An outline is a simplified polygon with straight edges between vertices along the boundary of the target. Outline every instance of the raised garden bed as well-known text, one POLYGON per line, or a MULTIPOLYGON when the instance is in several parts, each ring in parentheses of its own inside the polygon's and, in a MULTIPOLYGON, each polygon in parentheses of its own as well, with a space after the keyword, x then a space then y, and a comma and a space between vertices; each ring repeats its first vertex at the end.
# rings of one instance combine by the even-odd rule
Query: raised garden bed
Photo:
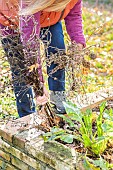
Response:
MULTIPOLYGON (((110 169, 112 170, 109 165, 105 162, 108 161, 108 163, 112 163, 113 158, 112 156, 113 152, 112 145, 112 140, 107 143, 107 147, 103 153, 101 153, 101 158, 99 158, 99 154, 97 155, 93 153, 91 149, 86 146, 78 140, 74 138, 73 142, 66 142, 58 137, 56 141, 52 141, 44 142, 42 136, 46 133, 42 130, 45 130, 45 119, 43 114, 39 116, 36 114, 31 114, 31 115, 15 120, 10 119, 6 120, 1 120, 0 124, 0 165, 1 169, 6 170, 4 169, 9 169, 14 170, 12 169, 35 170, 72 170, 76 169, 83 170, 97 169, 98 170, 103 168, 104 170, 110 169), (105 169, 105 165, 107 168, 105 169), (92 165, 95 164, 95 166, 92 165)), ((94 115, 93 120, 93 131, 97 131, 95 121, 99 116, 99 109, 98 105, 102 103, 103 101, 108 100, 107 109, 112 108, 112 101, 113 97, 112 88, 110 89, 105 89, 105 91, 99 91, 95 93, 91 94, 85 95, 86 101, 82 102, 82 105, 80 102, 80 95, 78 99, 77 98, 78 103, 78 107, 81 107, 81 110, 84 111, 89 108, 93 108, 94 115)), ((74 131, 73 127, 66 128, 67 124, 65 124, 63 129, 72 134, 73 135, 77 136, 78 131, 74 131)), ((76 125, 79 127, 80 124, 75 120, 76 125)), ((81 100, 83 101, 83 95, 81 100)), ((66 140, 70 140, 69 138, 66 140)))

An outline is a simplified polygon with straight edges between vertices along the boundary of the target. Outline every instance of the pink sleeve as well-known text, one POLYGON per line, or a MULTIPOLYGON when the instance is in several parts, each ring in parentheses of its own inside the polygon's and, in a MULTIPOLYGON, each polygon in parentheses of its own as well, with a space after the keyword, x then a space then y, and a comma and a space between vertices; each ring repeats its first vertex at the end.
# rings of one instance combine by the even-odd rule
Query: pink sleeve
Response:
POLYGON ((84 48, 86 45, 85 38, 83 33, 82 18, 82 0, 78 0, 78 1, 75 5, 71 10, 67 16, 66 15, 65 22, 67 31, 70 37, 71 41, 75 41, 77 43, 83 44, 84 48))

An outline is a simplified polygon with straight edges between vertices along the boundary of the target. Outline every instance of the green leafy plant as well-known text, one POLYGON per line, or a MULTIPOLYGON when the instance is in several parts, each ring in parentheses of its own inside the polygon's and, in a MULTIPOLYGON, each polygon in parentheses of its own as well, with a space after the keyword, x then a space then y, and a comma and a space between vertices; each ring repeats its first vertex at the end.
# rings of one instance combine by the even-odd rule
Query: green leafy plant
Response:
MULTIPOLYGON (((106 136, 104 135, 104 131, 102 126, 103 122, 103 114, 106 104, 106 102, 103 102, 100 106, 100 112, 98 117, 96 121, 96 130, 93 134, 92 124, 93 126, 93 120, 92 122, 93 115, 92 111, 89 109, 84 113, 81 112, 80 109, 78 109, 76 105, 75 105, 70 102, 66 103, 64 103, 68 117, 72 120, 74 121, 75 120, 80 123, 80 128, 78 129, 80 133, 79 135, 80 135, 82 140, 81 140, 85 147, 89 149, 94 153, 97 155, 103 153, 107 146, 108 136, 106 136)), ((64 119, 65 116, 63 115, 60 116, 64 119)))
POLYGON ((80 135, 75 136, 74 134, 70 134, 67 130, 63 130, 63 129, 57 127, 53 127, 52 129, 51 127, 51 131, 44 134, 43 133, 43 137, 44 141, 48 141, 60 139, 62 141, 68 143, 73 143, 73 140, 76 139, 82 142, 82 138, 81 140, 80 135))
POLYGON ((107 109, 105 110, 103 115, 104 119, 110 120, 113 121, 113 109, 111 108, 109 109, 107 109))
POLYGON ((74 128, 74 131, 71 131, 67 129, 61 129, 57 127, 52 128, 51 130, 52 131, 45 134, 44 137, 47 140, 54 140, 59 139, 64 142, 69 143, 73 143, 74 138, 75 139, 83 143, 84 147, 92 151, 94 154, 99 155, 104 152, 107 147, 108 140, 111 138, 112 138, 112 134, 110 134, 111 128, 113 132, 113 122, 112 124, 110 120, 104 122, 103 119, 103 114, 105 109, 106 103, 107 102, 103 102, 100 106, 100 112, 97 119, 95 123, 95 132, 93 132, 93 127, 92 129, 93 123, 93 114, 91 110, 89 109, 84 113, 82 113, 78 107, 74 104, 70 102, 66 102, 68 103, 64 103, 65 108, 67 113, 67 115, 58 115, 66 122, 67 122, 70 128, 74 128))

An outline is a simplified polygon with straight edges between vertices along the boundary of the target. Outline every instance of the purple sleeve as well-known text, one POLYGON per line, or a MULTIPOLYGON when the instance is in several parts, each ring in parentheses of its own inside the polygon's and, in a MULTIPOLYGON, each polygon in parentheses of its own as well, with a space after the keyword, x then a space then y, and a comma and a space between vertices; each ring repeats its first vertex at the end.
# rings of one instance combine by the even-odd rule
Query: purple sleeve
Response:
POLYGON ((39 40, 37 43, 36 38, 40 37, 39 36, 40 32, 40 12, 38 12, 30 16, 22 16, 20 20, 20 33, 21 41, 24 46, 25 49, 29 48, 29 44, 30 46, 30 51, 28 51, 28 56, 32 56, 32 52, 35 52, 37 55, 37 62, 39 65, 38 71, 39 75, 39 78, 41 82, 44 82, 42 73, 42 69, 40 56, 40 44, 39 40))
MULTIPOLYGON (((20 19, 19 29, 20 31, 21 39, 24 45, 28 40, 30 40, 35 34, 38 38, 39 37, 40 29, 40 12, 38 12, 36 13, 31 16, 21 16, 20 19)), ((16 33, 19 31, 15 30, 14 30, 9 27, 3 26, 0 22, 0 30, 3 36, 18 34, 16 33)))
POLYGON ((0 23, 0 33, 1 35, 0 36, 2 36, 15 35, 16 34, 17 36, 17 31, 9 28, 5 26, 0 23))
POLYGON ((83 44, 84 48, 86 45, 86 44, 83 32, 82 19, 82 0, 78 0, 78 1, 75 5, 71 10, 67 16, 66 15, 65 22, 67 31, 70 37, 71 41, 75 41, 77 43, 83 44))
MULTIPOLYGON (((31 35, 33 39, 33 37, 34 33, 36 36, 39 36, 40 28, 40 22, 39 24, 40 18, 40 12, 38 12, 34 14, 29 16, 28 15, 26 16, 21 15, 19 20, 20 24, 20 26, 19 24, 20 30, 21 40, 24 45, 31 39, 31 35)), ((24 1, 21 0, 20 3, 20 8, 22 9, 26 7, 26 3, 25 5, 24 1)))
POLYGON ((27 41, 31 41, 29 40, 35 37, 33 36, 35 36, 39 37, 40 29, 40 12, 38 12, 34 14, 31 16, 22 16, 20 19, 20 25, 21 41, 24 43, 22 44, 26 44, 27 41))

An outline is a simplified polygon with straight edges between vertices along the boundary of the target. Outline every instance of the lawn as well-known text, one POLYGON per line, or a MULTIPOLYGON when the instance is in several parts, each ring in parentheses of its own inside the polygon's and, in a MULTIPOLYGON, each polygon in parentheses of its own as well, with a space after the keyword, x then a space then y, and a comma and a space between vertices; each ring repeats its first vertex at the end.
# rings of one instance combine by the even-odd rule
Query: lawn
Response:
POLYGON ((113 22, 112 17, 113 19, 113 13, 111 12, 106 8, 103 9, 95 7, 94 8, 88 7, 85 2, 84 5, 83 12, 84 28, 84 32, 86 37, 87 43, 87 47, 89 46, 93 46, 89 49, 91 49, 91 56, 94 56, 95 53, 96 59, 92 60, 90 60, 91 66, 91 68, 89 72, 88 71, 87 80, 88 84, 87 91, 89 92, 97 90, 101 87, 108 87, 113 85, 113 72, 112 68, 113 60, 113 22))

